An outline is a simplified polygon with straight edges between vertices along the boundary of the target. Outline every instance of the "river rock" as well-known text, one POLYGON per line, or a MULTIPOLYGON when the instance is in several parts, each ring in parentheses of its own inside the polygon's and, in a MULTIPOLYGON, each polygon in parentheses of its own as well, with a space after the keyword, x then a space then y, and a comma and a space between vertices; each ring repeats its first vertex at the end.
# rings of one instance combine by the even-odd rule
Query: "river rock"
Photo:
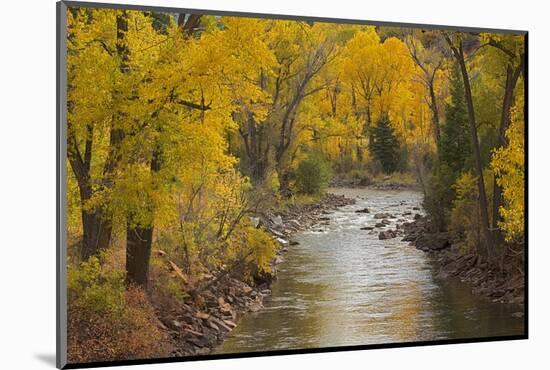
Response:
POLYGON ((385 219, 384 218, 381 222, 382 224, 387 225, 391 224, 391 222, 389 220, 385 219))
POLYGON ((288 246, 289 244, 290 243, 286 240, 281 238, 278 238, 276 239, 281 246, 288 246))
POLYGON ((210 318, 210 314, 203 312, 199 311, 195 313, 195 317, 199 318, 200 319, 206 320, 210 318))
POLYGON ((288 224, 296 228, 296 229, 300 229, 302 226, 296 219, 292 219, 288 221, 288 224))
POLYGON ((378 213, 374 215, 374 218, 377 219, 385 219, 390 217, 391 215, 388 213, 378 213))
POLYGON ((370 213, 369 209, 368 208, 365 208, 357 210, 356 209, 355 213, 370 213))
POLYGON ((248 307, 247 307, 250 312, 256 312, 260 310, 263 306, 261 303, 262 302, 254 301, 250 303, 248 307))
POLYGON ((396 235, 395 231, 391 230, 386 230, 388 231, 384 231, 380 232, 378 236, 379 240, 383 240, 395 238, 396 236, 396 235))
POLYGON ((449 235, 448 233, 434 233, 430 234, 425 232, 424 234, 419 235, 416 239, 414 243, 417 249, 424 250, 422 251, 436 250, 436 251, 444 249, 450 246, 449 235))
POLYGON ((282 238, 286 236, 285 234, 272 228, 266 228, 266 230, 275 236, 279 238, 282 238))
POLYGON ((283 221, 281 216, 280 215, 276 215, 271 218, 271 222, 276 226, 282 227, 283 225, 283 221))
POLYGON ((379 222, 374 225, 376 226, 374 227, 379 228, 387 226, 383 223, 379 222))
POLYGON ((375 228, 372 226, 364 226, 366 227, 361 227, 360 230, 371 230, 375 228))
POLYGON ((258 228, 261 224, 261 219, 258 217, 250 217, 251 220, 254 228, 258 228))

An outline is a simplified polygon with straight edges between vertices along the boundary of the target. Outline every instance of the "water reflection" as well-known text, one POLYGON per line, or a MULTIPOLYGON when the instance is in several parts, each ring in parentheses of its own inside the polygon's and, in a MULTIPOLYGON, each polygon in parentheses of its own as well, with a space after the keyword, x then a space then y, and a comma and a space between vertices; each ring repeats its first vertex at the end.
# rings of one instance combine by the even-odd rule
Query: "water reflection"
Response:
POLYGON ((414 215, 403 215, 421 202, 420 194, 412 191, 381 191, 361 189, 339 189, 333 191, 357 199, 357 204, 342 208, 330 215, 330 223, 312 231, 303 232, 295 237, 301 243, 291 248, 279 270, 279 280, 274 283, 272 297, 265 302, 265 308, 257 313, 247 315, 216 352, 227 353, 385 343, 522 334, 523 320, 510 315, 520 309, 515 306, 490 303, 473 296, 466 285, 454 280, 435 279, 434 268, 425 254, 396 239, 379 241, 376 233, 359 229, 375 223, 374 214, 378 212, 388 212, 398 217, 390 220, 393 225, 397 219, 411 219, 414 215), (356 213, 355 209, 370 208, 370 214, 356 213))

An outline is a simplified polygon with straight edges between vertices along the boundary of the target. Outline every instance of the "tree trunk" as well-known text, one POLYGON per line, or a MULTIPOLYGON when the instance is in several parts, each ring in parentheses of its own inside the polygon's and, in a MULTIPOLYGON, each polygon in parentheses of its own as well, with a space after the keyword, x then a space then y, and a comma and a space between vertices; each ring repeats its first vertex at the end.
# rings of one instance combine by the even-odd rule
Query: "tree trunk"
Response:
MULTIPOLYGON (((154 206, 151 200, 147 199, 142 211, 147 212, 150 220, 149 225, 136 225, 131 214, 128 217, 127 223, 126 252, 126 266, 127 276, 126 278, 127 284, 135 284, 141 286, 147 286, 150 257, 152 248, 152 240, 154 229, 154 206)), ((150 168, 154 178, 156 173, 160 172, 161 166, 161 151, 158 146, 153 153, 150 168)))
POLYGON ((433 80, 432 80, 429 87, 431 103, 430 104, 430 108, 432 112, 432 122, 434 129, 437 152, 439 156, 440 150, 441 130, 440 126, 439 117, 439 111, 437 106, 437 102, 436 98, 435 91, 433 84, 433 80))
POLYGON ((370 149, 370 147, 373 143, 374 138, 373 134, 373 130, 372 115, 370 105, 371 105, 370 100, 370 98, 367 107, 367 120, 366 124, 367 126, 365 129, 365 134, 367 135, 368 139, 368 146, 370 149))
MULTIPOLYGON (((146 225, 140 225, 135 223, 131 214, 127 217, 126 262, 126 268, 127 274, 125 283, 138 285, 143 287, 147 286, 153 235, 154 231, 154 205, 151 199, 147 198, 143 207, 142 211, 148 213, 149 223, 146 225)), ((190 37, 200 24, 201 15, 191 14, 184 25, 184 15, 180 15, 178 22, 184 33, 182 37, 190 37)), ((153 152, 150 164, 150 169, 153 180, 162 167, 162 150, 158 142, 153 152)), ((204 112, 204 105, 202 105, 202 109, 204 112)))
POLYGON ((82 261, 85 261, 91 257, 108 248, 111 239, 112 227, 112 223, 110 218, 104 216, 104 211, 101 207, 94 211, 95 212, 82 211, 83 234, 83 242, 80 256, 82 261))
MULTIPOLYGON (((479 195, 479 203, 483 235, 485 240, 488 260, 494 262, 494 248, 492 235, 489 222, 488 207, 488 203, 485 188, 483 174, 483 170, 477 132, 477 126, 475 116, 474 107, 470 83, 468 73, 465 62, 462 45, 462 40, 457 48, 453 47, 454 54, 459 64, 464 84, 464 88, 465 98, 467 105, 470 133, 475 165, 479 195)), ((451 46, 453 44, 448 40, 451 46)))
POLYGON ((265 179, 267 166, 268 146, 267 141, 263 136, 263 128, 258 128, 251 112, 248 112, 246 116, 246 127, 238 130, 241 136, 245 145, 245 151, 248 163, 249 174, 254 184, 261 184, 265 179), (266 146, 265 150, 263 150, 263 146, 266 146))
POLYGON ((82 246, 80 252, 80 257, 82 261, 86 261, 90 257, 107 248, 110 242, 112 228, 110 219, 105 216, 105 209, 101 206, 91 210, 86 209, 85 205, 91 198, 93 194, 90 182, 90 169, 92 146, 92 138, 90 133, 92 129, 89 130, 84 157, 82 157, 78 149, 72 129, 69 124, 68 150, 67 148, 69 162, 76 178, 79 189, 81 209, 81 215, 83 230, 83 235, 82 246))
POLYGON ((126 260, 126 268, 127 274, 126 278, 127 284, 135 284, 141 286, 146 286, 148 279, 149 261, 151 253, 152 238, 153 232, 153 226, 144 227, 127 226, 127 233, 126 260))

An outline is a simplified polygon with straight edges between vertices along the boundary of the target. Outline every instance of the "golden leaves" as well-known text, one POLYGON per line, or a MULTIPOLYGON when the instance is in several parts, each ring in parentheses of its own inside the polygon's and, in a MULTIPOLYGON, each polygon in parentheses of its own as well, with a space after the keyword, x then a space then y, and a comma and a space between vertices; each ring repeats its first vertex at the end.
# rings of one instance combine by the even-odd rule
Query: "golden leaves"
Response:
POLYGON ((497 178, 497 182, 503 189, 503 193, 505 205, 500 208, 500 212, 504 220, 499 226, 505 231, 507 240, 512 240, 522 236, 524 232, 524 219, 525 215, 524 200, 524 189, 525 153, 524 138, 523 97, 518 97, 518 101, 512 111, 512 121, 510 126, 506 132, 506 137, 509 143, 506 147, 497 149, 493 154, 491 165, 497 178))

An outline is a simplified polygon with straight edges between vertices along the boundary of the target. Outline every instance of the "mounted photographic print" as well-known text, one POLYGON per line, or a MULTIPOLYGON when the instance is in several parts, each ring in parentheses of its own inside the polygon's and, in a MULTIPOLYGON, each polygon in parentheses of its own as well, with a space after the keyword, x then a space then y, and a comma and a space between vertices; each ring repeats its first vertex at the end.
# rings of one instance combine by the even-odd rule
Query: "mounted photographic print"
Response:
POLYGON ((526 224, 527 32, 305 17, 61 1, 58 8, 58 366, 67 368, 455 343, 527 338, 527 229, 526 224))

